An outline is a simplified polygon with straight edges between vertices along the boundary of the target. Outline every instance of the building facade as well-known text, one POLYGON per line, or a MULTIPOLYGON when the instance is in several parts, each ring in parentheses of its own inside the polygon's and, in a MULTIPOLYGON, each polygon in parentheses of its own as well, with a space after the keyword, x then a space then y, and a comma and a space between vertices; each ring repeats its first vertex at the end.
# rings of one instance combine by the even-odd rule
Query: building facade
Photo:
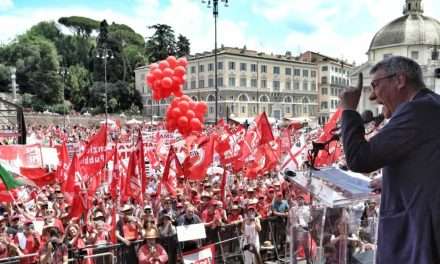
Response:
MULTIPOLYGON (((218 118, 234 117, 239 118, 253 117, 262 112, 266 112, 269 116, 279 120, 283 118, 316 118, 319 110, 318 93, 318 68, 316 64, 297 60, 288 53, 284 55, 271 55, 245 49, 223 47, 218 50, 218 76, 217 80, 218 90, 218 118)), ((214 54, 210 51, 189 56, 186 81, 183 92, 196 101, 206 101, 208 105, 207 121, 214 121, 215 115, 214 54)), ((135 70, 136 80, 136 87, 144 97, 146 116, 164 116, 170 99, 157 102, 151 101, 151 94, 144 80, 148 67, 141 67, 135 70)))
POLYGON ((317 115, 319 124, 325 124, 338 107, 339 103, 339 97, 343 91, 345 89, 350 86, 350 74, 353 66, 344 61, 326 56, 315 52, 308 51, 300 55, 299 60, 316 64, 318 69, 318 91, 319 110, 317 115))
POLYGON ((355 85, 358 81, 358 74, 362 72, 364 77, 363 81, 364 87, 358 111, 371 110, 377 115, 381 111, 381 107, 373 102, 369 101, 368 97, 371 92, 370 82, 372 81, 369 72, 374 65, 385 58, 398 55, 408 57, 416 61, 421 65, 425 82, 428 88, 440 94, 440 64, 439 55, 440 35, 440 22, 432 18, 423 15, 424 11, 423 9, 422 0, 405 0, 405 3, 402 16, 394 20, 378 31, 372 40, 368 52, 368 61, 353 70, 351 77, 351 82, 355 85))

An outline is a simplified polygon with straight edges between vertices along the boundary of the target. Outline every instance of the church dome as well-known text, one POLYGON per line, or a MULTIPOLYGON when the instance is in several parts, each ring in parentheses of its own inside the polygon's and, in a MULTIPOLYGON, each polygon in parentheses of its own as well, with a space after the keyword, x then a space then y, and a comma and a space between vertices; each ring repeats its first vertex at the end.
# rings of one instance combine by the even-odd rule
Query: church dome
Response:
POLYGON ((423 10, 421 6, 421 0, 406 0, 406 4, 404 10, 404 16, 401 17, 393 21, 377 32, 372 41, 369 50, 374 50, 380 48, 396 46, 423 45, 440 45, 440 22, 430 17, 423 16, 423 10))

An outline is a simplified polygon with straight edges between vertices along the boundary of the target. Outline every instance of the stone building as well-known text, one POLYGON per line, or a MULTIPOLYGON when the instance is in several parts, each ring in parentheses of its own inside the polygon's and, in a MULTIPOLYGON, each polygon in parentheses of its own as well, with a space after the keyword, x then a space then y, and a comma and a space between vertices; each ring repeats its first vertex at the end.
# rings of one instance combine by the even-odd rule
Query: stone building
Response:
POLYGON ((425 82, 428 88, 440 94, 440 63, 439 56, 440 34, 440 23, 435 19, 423 15, 424 12, 422 4, 422 0, 405 0, 405 4, 403 10, 403 15, 388 24, 378 31, 372 40, 368 52, 368 61, 353 70, 351 77, 352 84, 357 84, 358 80, 358 75, 361 71, 364 75, 364 88, 359 107, 359 111, 370 110, 377 114, 381 111, 378 105, 368 100, 371 89, 370 84, 372 80, 368 73, 374 65, 381 60, 390 56, 396 55, 408 57, 418 62, 422 68, 425 82))

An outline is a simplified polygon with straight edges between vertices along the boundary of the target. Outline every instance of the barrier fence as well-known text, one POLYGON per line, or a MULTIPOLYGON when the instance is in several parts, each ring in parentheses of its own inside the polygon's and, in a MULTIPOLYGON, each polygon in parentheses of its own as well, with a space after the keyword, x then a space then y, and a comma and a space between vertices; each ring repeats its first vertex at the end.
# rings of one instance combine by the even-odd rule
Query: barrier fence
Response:
MULTIPOLYGON (((137 251, 144 242, 143 240, 132 241, 130 246, 121 243, 108 245, 94 246, 89 246, 83 249, 69 249, 68 254, 68 263, 106 264, 121 263, 137 263, 137 251), (89 263, 85 260, 93 260, 89 263)), ((241 242, 242 235, 241 230, 241 224, 235 224, 233 225, 225 225, 214 229, 206 228, 207 237, 198 243, 199 246, 213 244, 216 246, 216 256, 215 263, 243 263, 243 246, 241 242)), ((262 246, 264 241, 271 241, 272 247, 267 247, 260 250, 263 260, 281 260, 286 257, 286 226, 285 219, 278 217, 264 219, 260 221, 263 230, 259 233, 260 243, 262 246)), ((177 235, 170 237, 163 237, 157 240, 168 253, 169 263, 181 263, 182 243, 177 242, 177 235)), ((30 263, 39 263, 28 260, 32 258, 38 259, 38 254, 32 254, 19 257, 12 257, 0 259, 0 264, 18 264, 23 262, 30 263)))

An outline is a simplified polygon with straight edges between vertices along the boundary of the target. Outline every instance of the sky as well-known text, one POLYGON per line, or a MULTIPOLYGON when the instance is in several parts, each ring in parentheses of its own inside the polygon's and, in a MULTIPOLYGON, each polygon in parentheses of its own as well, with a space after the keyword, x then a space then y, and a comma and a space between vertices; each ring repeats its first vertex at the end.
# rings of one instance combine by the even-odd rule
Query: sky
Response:
MULTIPOLYGON (((268 53, 283 54, 288 51, 295 55, 309 50, 360 64, 367 60, 366 53, 372 38, 378 30, 396 18, 401 16, 405 0, 229 0, 229 7, 219 4, 218 31, 218 43, 227 46, 251 49, 268 53)), ((214 20, 211 9, 207 9, 207 3, 203 4, 201 0, 77 0, 73 1, 55 0, 0 0, 0 43, 6 44, 38 22, 56 20, 63 16, 85 16, 99 20, 106 19, 110 23, 114 22, 126 24, 145 37, 151 36, 152 32, 147 27, 159 23, 164 23, 172 26, 176 33, 184 35, 191 40, 191 53, 207 51, 214 49, 214 20)), ((422 0, 426 15, 440 20, 440 0, 422 0)))

